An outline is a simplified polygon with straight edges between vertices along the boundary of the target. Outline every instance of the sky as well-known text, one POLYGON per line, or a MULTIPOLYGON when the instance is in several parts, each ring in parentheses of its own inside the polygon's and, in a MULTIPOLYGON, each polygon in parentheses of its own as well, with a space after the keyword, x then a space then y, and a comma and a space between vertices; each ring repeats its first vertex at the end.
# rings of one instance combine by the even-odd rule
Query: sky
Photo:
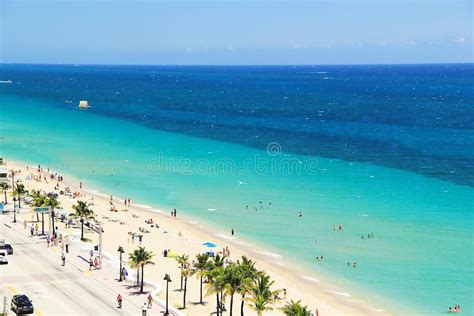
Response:
POLYGON ((108 0, 0 0, 0 62, 5 63, 134 64, 362 64, 395 63, 448 63, 473 62, 473 5, 471 0, 346 0, 280 1, 222 0, 218 1, 108 0))

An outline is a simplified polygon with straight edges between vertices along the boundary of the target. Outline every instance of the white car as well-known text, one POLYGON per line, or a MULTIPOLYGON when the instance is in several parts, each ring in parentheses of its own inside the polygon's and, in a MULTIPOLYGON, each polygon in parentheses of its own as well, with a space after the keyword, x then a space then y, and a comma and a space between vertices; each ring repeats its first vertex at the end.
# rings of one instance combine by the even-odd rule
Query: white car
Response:
POLYGON ((0 250, 0 264, 8 264, 7 253, 5 250, 0 250))

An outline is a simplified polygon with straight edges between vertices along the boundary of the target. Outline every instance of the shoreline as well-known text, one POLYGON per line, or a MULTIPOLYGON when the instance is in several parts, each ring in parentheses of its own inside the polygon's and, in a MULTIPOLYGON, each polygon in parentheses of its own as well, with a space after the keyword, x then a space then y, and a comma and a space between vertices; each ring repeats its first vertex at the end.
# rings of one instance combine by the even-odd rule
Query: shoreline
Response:
MULTIPOLYGON (((156 216, 161 226, 169 226, 185 232, 185 236, 191 240, 199 240, 201 243, 206 240, 211 240, 219 245, 218 249, 225 245, 231 249, 233 255, 231 259, 237 259, 242 255, 246 255, 257 262, 256 266, 270 275, 275 282, 275 288, 286 288, 288 292, 288 297, 283 303, 292 299, 296 301, 300 300, 312 310, 317 306, 321 315, 362 315, 375 314, 380 315, 393 314, 393 310, 399 310, 398 307, 391 309, 391 304, 387 305, 377 299, 378 305, 385 309, 371 306, 366 302, 367 298, 363 300, 344 291, 339 286, 331 287, 332 278, 327 278, 312 271, 302 264, 293 262, 268 245, 241 237, 228 236, 217 227, 201 219, 186 215, 180 212, 177 218, 171 218, 169 212, 164 211, 163 208, 142 204, 132 199, 128 214, 137 213, 139 217, 156 216)), ((86 193, 87 197, 72 200, 73 204, 77 200, 85 200, 93 195, 96 206, 109 201, 111 196, 96 188, 90 187, 85 182, 83 190, 79 188, 80 177, 67 172, 57 172, 66 177, 61 184, 70 187, 72 191, 80 191, 86 193)), ((23 181, 23 176, 27 165, 33 168, 27 172, 36 174, 36 167, 32 167, 30 163, 23 161, 6 159, 7 167, 22 170, 22 181, 25 185, 34 183, 29 189, 34 188, 38 189, 39 185, 45 182, 23 181)), ((203 250, 202 246, 198 250, 194 244, 187 253, 192 259, 195 254, 203 250)), ((114 196, 114 200, 120 208, 124 200, 114 196)), ((97 213, 94 207, 95 214, 108 214, 107 208, 97 213)), ((185 312, 191 311, 194 316, 196 313, 191 306, 185 312)), ((274 313, 282 305, 280 303, 275 305, 274 313)), ((107 241, 104 248, 113 253, 112 249, 107 248, 107 241)), ((63 202, 62 207, 69 210, 63 202)), ((104 233, 104 239, 110 241, 104 233)), ((66 197, 60 196, 61 202, 66 197)), ((154 250, 158 257, 160 253, 154 250)), ((50 181, 51 187, 54 181, 50 181)), ((342 282, 336 282, 338 286, 342 282)), ((207 299, 212 302, 212 298, 207 299)))

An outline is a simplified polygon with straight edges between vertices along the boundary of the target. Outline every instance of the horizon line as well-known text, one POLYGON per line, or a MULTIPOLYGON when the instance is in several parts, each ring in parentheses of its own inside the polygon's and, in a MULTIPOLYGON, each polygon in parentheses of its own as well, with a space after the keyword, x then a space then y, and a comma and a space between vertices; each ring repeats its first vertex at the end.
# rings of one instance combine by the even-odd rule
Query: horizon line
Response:
POLYGON ((433 65, 467 65, 474 64, 474 60, 469 62, 441 62, 419 63, 347 63, 309 64, 237 64, 178 64, 180 63, 173 64, 169 63, 165 64, 146 64, 124 63, 102 64, 104 63, 52 63, 30 62, 0 62, 0 65, 33 65, 56 66, 128 66, 182 66, 197 67, 201 66, 212 67, 247 67, 251 66, 258 67, 273 67, 277 66, 282 67, 307 66, 395 66, 433 65))

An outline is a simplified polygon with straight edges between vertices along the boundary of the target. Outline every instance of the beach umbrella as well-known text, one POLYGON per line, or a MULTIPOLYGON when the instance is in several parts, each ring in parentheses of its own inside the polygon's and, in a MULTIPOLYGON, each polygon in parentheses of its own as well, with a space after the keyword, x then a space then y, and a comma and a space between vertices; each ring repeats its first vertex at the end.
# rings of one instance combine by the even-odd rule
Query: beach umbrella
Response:
POLYGON ((172 250, 170 250, 167 255, 168 258, 175 258, 179 257, 179 255, 176 251, 172 250))
POLYGON ((217 247, 217 245, 210 242, 207 242, 203 243, 203 245, 209 248, 213 248, 217 247))

